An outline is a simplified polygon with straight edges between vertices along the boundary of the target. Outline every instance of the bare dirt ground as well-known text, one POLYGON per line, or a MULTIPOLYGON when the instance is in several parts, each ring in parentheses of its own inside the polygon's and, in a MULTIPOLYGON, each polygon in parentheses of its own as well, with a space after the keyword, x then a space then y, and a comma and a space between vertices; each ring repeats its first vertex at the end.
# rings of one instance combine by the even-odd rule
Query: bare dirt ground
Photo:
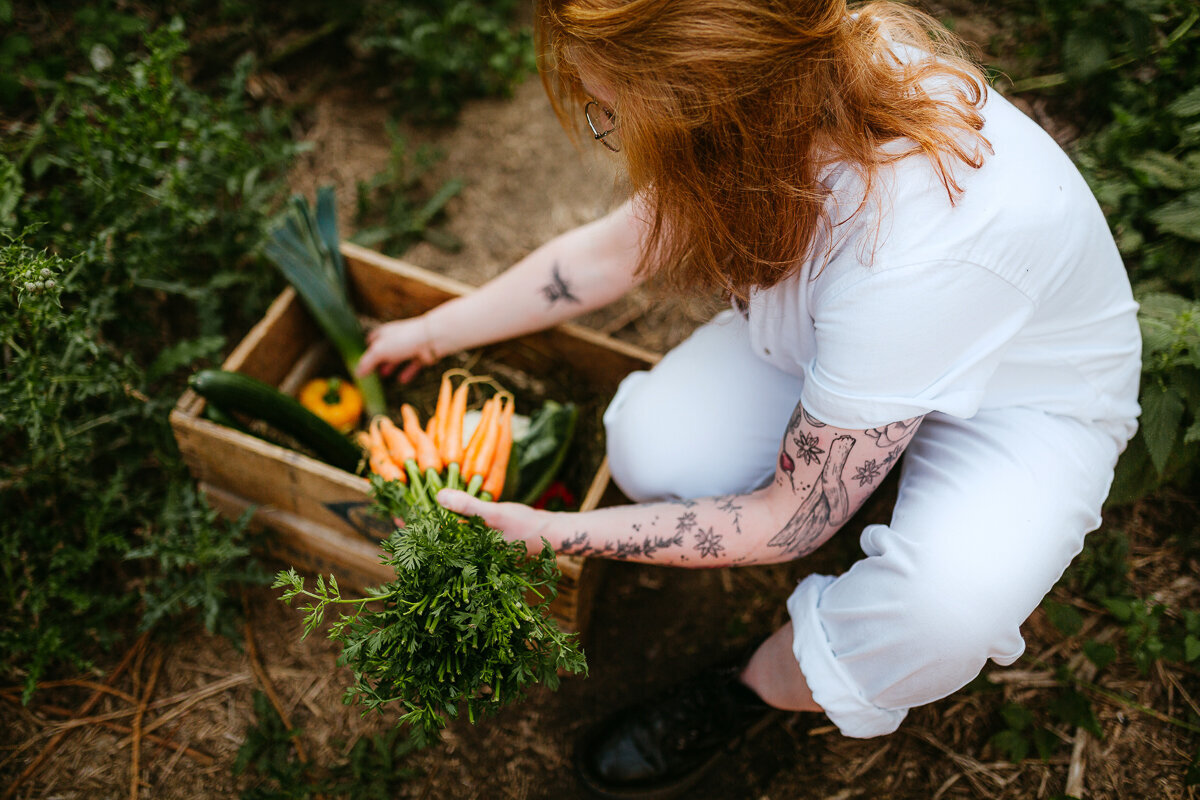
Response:
MULTIPOLYGON (((12 796, 24 798, 229 798, 254 787, 231 773, 236 753, 253 721, 252 693, 269 686, 299 734, 297 751, 310 763, 332 763, 361 735, 388 730, 388 717, 365 717, 339 702, 350 675, 334 665, 336 650, 320 636, 301 641, 300 616, 265 588, 247 593, 247 644, 239 645, 194 627, 169 632, 130 652, 129 667, 117 673, 117 659, 69 686, 51 687, 29 708, 0 701, 0 777, 28 773, 12 796), (98 699, 75 723, 69 718, 93 693, 98 699)), ((1197 674, 1173 669, 1148 680, 1129 665, 1108 668, 1103 687, 1129 700, 1094 698, 1104 738, 1069 728, 1054 732, 1069 744, 1050 760, 1003 761, 989 744, 1004 700, 1038 703, 1054 675, 1044 666, 1053 657, 1078 652, 1081 637, 1064 640, 1038 612, 1026 626, 1029 654, 1012 669, 988 668, 989 687, 967 689, 912 713, 896 735, 874 740, 845 740, 822 717, 784 714, 691 794, 692 798, 739 800, 887 798, 1054 798, 1070 784, 1095 799, 1196 797, 1181 781, 1197 740, 1161 719, 1196 710, 1197 674)), ((856 558, 858 531, 869 522, 887 520, 894 484, 888 483, 832 543, 808 559, 777 567, 687 571, 615 563, 608 566, 585 639, 591 675, 568 678, 556 694, 546 690, 478 725, 454 722, 442 742, 411 757, 418 774, 384 796, 420 798, 572 798, 584 796, 570 768, 571 745, 580 730, 614 707, 703 665, 744 649, 786 620, 783 602, 799 577, 812 571, 839 572, 856 558)), ((408 132, 413 141, 435 140, 446 156, 430 178, 464 177, 468 187, 449 205, 449 228, 465 245, 454 255, 420 244, 405 259, 476 285, 493 276, 549 237, 601 214, 619 197, 603 152, 577 151, 563 135, 535 78, 519 88, 513 99, 473 103, 453 130, 408 132)), ((334 182, 344 208, 352 208, 355 182, 373 176, 387 163, 386 105, 349 89, 324 94, 299 131, 312 145, 292 177, 293 188, 308 193, 319 183, 334 182)), ((1200 591, 1195 563, 1184 565, 1162 532, 1195 519, 1194 501, 1179 497, 1172 505, 1144 504, 1109 517, 1131 537, 1138 585, 1159 590, 1178 607, 1194 607, 1200 591)), ((715 308, 709 300, 667 301, 646 289, 583 322, 658 351, 679 341, 715 308)), ((1098 636, 1112 622, 1083 603, 1088 636, 1098 636)))

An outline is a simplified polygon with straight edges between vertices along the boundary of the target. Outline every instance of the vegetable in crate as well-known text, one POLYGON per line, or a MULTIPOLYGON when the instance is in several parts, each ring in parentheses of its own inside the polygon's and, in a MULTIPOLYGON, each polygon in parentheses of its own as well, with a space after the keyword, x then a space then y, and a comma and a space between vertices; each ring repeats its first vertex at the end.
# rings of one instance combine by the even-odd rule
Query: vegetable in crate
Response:
POLYGON ((514 498, 528 506, 543 494, 563 464, 579 413, 574 405, 547 401, 534 415, 520 438, 514 440, 515 399, 503 390, 485 402, 480 418, 467 444, 463 446, 468 387, 472 382, 491 381, 453 368, 442 376, 435 412, 423 427, 415 409, 406 403, 401 409, 403 431, 385 414, 373 417, 368 435, 359 438, 373 472, 388 480, 399 480, 420 488, 410 502, 427 507, 441 487, 460 488, 466 480, 468 493, 489 499, 514 498), (464 376, 458 387, 453 386, 454 375, 464 376))
POLYGON ((281 599, 287 603, 305 597, 305 637, 321 625, 327 609, 342 608, 328 635, 343 647, 338 661, 355 671, 355 684, 347 690, 346 701, 381 711, 394 702, 402 712, 397 724, 410 724, 418 737, 434 735, 464 709, 470 722, 522 697, 524 690, 540 682, 552 689, 559 685, 559 671, 586 673, 586 662, 574 634, 565 633, 546 614, 559 577, 554 551, 546 543, 540 554, 531 556, 523 543, 510 543, 476 516, 466 520, 435 505, 425 510, 417 510, 411 502, 412 487, 372 476, 372 494, 385 518, 403 516, 408 522, 383 542, 384 562, 395 569, 396 580, 368 590, 366 598, 342 598, 335 578, 319 578, 312 592, 294 569, 278 573, 273 587, 284 589, 281 599))
POLYGON ((195 373, 189 381, 191 388, 216 407, 218 416, 240 414, 265 422, 294 439, 328 464, 350 472, 355 472, 362 457, 359 449, 345 436, 328 423, 305 408, 294 398, 263 382, 242 374, 225 370, 207 369, 195 373))
MULTIPOLYGON (((396 579, 356 599, 342 598, 335 578, 318 578, 314 592, 294 570, 278 573, 274 586, 282 589, 284 602, 306 597, 305 636, 320 625, 331 606, 344 608, 328 634, 343 647, 339 663, 352 667, 357 679, 346 698, 378 710, 395 701, 403 711, 398 722, 412 724, 419 736, 435 733, 464 707, 470 720, 519 698, 524 689, 538 682, 556 688, 560 671, 585 672, 587 666, 574 635, 565 633, 546 615, 560 576, 555 555, 547 544, 539 555, 529 556, 524 543, 510 543, 478 517, 464 519, 436 505, 435 494, 444 484, 459 486, 459 468, 470 490, 497 497, 517 479, 518 449, 513 446, 514 397, 500 391, 485 403, 484 414, 465 448, 462 444, 468 384, 479 379, 453 369, 443 376, 436 409, 424 427, 411 405, 401 407, 403 430, 385 415, 375 415, 359 439, 372 470, 371 491, 381 517, 406 521, 382 544, 386 563, 395 569, 396 579), (464 376, 457 389, 451 382, 456 373, 464 376)), ((531 489, 544 485, 544 472, 561 464, 563 452, 574 421, 573 409, 550 403, 538 413, 520 448, 526 466, 536 470, 524 480, 531 489)))
POLYGON ((527 432, 514 444, 508 470, 508 496, 523 504, 532 505, 547 491, 562 466, 572 439, 578 417, 578 409, 573 403, 561 404, 551 400, 546 402, 532 418, 527 432))
POLYGON ((297 396, 303 406, 343 433, 349 433, 356 428, 363 412, 363 399, 361 393, 356 387, 336 377, 313 379, 304 385, 297 396))
MULTIPOLYGON (((333 190, 330 186, 318 189, 315 218, 306 199, 298 195, 292 197, 286 210, 273 223, 263 250, 282 272, 340 354, 349 375, 354 375, 359 360, 366 348, 364 333, 348 297, 344 260, 340 252, 333 190)), ((369 414, 385 413, 386 407, 381 381, 376 374, 355 378, 369 414)))

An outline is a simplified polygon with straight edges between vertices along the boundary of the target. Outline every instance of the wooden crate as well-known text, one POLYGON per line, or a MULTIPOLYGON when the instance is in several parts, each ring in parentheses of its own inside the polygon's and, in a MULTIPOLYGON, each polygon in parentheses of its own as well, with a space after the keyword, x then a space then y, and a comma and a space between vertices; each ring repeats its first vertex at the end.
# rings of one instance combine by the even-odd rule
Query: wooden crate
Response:
MULTIPOLYGON (((298 453, 204 419, 204 399, 188 390, 169 416, 182 455, 213 507, 232 519, 253 508, 252 525, 271 529, 269 554, 307 574, 335 573, 341 586, 361 588, 394 578, 391 568, 381 564, 379 543, 391 529, 369 513, 368 480, 298 453)), ((541 375, 567 364, 589 382, 587 389, 610 397, 620 380, 631 371, 649 368, 659 356, 575 325, 565 325, 488 348, 492 356, 515 368, 541 375)), ((222 368, 243 373, 290 392, 313 373, 322 355, 323 337, 294 291, 290 288, 281 293, 263 317, 225 361, 222 368)), ((472 287, 349 243, 341 245, 352 293, 362 315, 384 321, 416 315, 456 296, 472 291, 472 287)), ((551 612, 565 629, 575 631, 585 628, 601 562, 572 556, 559 556, 562 579, 551 612)), ((607 464, 601 463, 580 505, 586 511, 603 504, 610 487, 607 464)))

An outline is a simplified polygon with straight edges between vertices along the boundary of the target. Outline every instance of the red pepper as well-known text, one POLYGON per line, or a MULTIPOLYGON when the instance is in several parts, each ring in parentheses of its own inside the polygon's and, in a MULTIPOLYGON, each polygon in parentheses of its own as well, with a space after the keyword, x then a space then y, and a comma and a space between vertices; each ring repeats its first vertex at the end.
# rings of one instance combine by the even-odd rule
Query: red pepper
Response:
POLYGON ((555 480, 546 490, 532 505, 533 508, 555 511, 561 511, 576 506, 576 499, 563 483, 555 480))

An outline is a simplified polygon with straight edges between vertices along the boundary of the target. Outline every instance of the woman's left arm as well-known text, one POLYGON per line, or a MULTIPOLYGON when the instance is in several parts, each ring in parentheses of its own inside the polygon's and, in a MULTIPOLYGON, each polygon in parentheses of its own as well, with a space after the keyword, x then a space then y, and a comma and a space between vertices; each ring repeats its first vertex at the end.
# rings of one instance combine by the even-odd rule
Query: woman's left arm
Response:
POLYGON ((818 422, 797 405, 783 437, 774 480, 765 488, 746 494, 621 506, 579 513, 538 511, 517 503, 489 503, 449 489, 439 494, 439 501, 448 509, 467 515, 478 515, 511 540, 524 540, 532 551, 540 548, 543 537, 556 552, 686 567, 716 567, 783 562, 807 555, 829 539, 856 511, 894 465, 920 424, 920 417, 866 430, 841 429, 818 422))

